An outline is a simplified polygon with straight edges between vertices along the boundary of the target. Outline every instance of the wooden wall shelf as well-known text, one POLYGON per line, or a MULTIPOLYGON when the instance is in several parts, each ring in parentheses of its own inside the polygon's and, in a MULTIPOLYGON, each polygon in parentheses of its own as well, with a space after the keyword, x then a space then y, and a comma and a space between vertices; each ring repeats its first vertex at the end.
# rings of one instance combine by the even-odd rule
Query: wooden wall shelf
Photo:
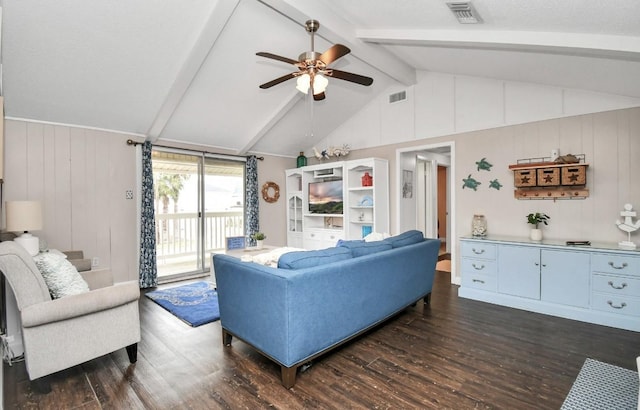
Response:
POLYGON ((589 192, 586 186, 586 176, 588 164, 584 163, 564 164, 548 163, 517 164, 508 166, 514 173, 514 185, 516 189, 513 194, 516 199, 583 199, 589 196, 589 192))

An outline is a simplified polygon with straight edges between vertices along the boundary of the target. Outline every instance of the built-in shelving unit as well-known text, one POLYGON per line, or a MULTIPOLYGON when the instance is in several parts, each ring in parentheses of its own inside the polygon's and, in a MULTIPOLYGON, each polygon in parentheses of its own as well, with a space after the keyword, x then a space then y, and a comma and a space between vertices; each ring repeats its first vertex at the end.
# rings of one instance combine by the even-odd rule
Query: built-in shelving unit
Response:
POLYGON ((287 211, 287 244, 291 247, 302 248, 303 244, 302 229, 303 202, 302 197, 302 171, 298 168, 285 171, 286 177, 286 189, 287 211))
POLYGON ((348 224, 347 235, 348 239, 360 239, 372 232, 388 232, 388 214, 388 165, 386 160, 372 158, 370 159, 348 161, 345 166, 347 175, 348 203, 348 224))
POLYGON ((289 203, 287 219, 289 224, 288 246, 300 247, 293 232, 297 233, 297 219, 292 215, 297 215, 297 198, 301 198, 301 244, 304 249, 320 249, 334 246, 339 239, 361 239, 371 232, 389 232, 389 209, 388 164, 386 160, 373 158, 359 160, 335 162, 308 166, 286 171, 287 179, 287 199, 292 199, 293 203, 289 203), (310 184, 318 187, 318 183, 325 186, 321 189, 330 189, 339 194, 338 198, 327 206, 328 211, 323 213, 316 203, 310 209, 310 184), (291 230, 292 223, 296 223, 296 231, 291 230), (367 174, 367 182, 363 185, 363 177, 367 174))

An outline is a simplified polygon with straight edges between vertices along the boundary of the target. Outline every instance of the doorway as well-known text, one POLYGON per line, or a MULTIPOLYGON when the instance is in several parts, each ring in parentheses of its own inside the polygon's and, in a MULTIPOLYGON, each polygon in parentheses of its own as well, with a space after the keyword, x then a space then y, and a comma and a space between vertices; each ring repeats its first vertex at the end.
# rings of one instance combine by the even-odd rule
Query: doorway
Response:
POLYGON ((209 254, 225 249, 227 237, 244 236, 244 204, 245 162, 241 161, 214 157, 203 153, 194 153, 170 149, 154 148, 152 152, 152 162, 155 196, 156 248, 158 279, 160 283, 182 279, 208 275, 210 268, 209 254))
MULTIPOLYGON (((459 285, 460 279, 456 272, 455 244, 455 211, 454 162, 455 147, 453 142, 436 144, 406 148, 397 151, 397 175, 401 176, 410 173, 414 175, 415 194, 412 199, 402 195, 398 195, 397 214, 399 231, 404 231, 410 229, 417 229, 423 231, 426 237, 437 238, 442 242, 441 253, 450 259, 451 282, 459 285)), ((398 183, 401 184, 402 177, 398 177, 398 183)))

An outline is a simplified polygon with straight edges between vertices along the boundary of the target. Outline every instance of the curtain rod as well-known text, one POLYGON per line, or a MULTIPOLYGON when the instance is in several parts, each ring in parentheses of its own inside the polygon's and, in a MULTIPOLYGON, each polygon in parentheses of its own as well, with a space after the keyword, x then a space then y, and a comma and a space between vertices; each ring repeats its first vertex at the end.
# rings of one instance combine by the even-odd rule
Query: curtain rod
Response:
MULTIPOLYGON (((223 154, 212 152, 200 150, 188 149, 169 146, 153 144, 152 145, 156 147, 172 149, 190 151, 205 154, 233 157, 241 157, 245 158, 248 156, 243 156, 223 154)), ((144 144, 141 142, 137 142, 131 139, 126 140, 127 145, 135 146, 144 144)), ((264 157, 255 157, 259 160, 264 160, 264 157)))

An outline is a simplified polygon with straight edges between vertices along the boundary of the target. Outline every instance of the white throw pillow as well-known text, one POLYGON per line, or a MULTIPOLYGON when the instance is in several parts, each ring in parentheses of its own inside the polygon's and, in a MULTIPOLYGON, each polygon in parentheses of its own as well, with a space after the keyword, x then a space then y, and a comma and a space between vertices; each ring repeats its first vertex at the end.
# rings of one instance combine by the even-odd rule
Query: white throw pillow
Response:
POLYGON ((273 267, 277 267, 279 258, 286 253, 297 251, 304 251, 304 249, 299 248, 287 247, 283 247, 274 249, 269 252, 253 256, 250 261, 267 266, 273 267))
POLYGON ((76 268, 65 258, 55 253, 43 252, 35 256, 34 260, 44 279, 49 289, 51 296, 55 299, 66 296, 89 292, 90 290, 87 283, 78 272, 76 268))
POLYGON ((381 233, 373 232, 363 238, 365 242, 367 242, 380 241, 389 237, 391 236, 387 233, 381 233))

